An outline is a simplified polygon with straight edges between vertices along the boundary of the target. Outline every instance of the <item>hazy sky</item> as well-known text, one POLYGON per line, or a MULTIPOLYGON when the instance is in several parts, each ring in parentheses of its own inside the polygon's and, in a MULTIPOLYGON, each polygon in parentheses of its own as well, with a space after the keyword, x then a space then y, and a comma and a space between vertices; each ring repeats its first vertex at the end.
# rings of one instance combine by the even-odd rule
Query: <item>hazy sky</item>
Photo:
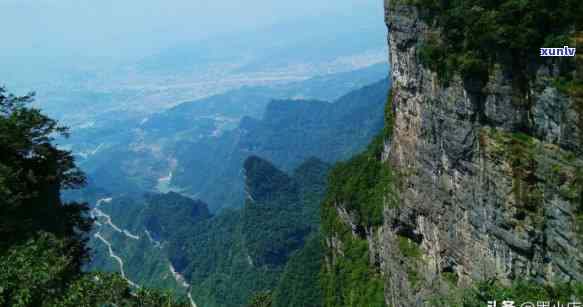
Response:
POLYGON ((28 57, 35 61, 47 57, 108 56, 124 57, 138 50, 150 50, 188 39, 194 39, 220 33, 263 26, 284 21, 294 20, 300 16, 319 15, 323 17, 340 13, 348 13, 354 10, 369 11, 373 14, 382 15, 382 0, 300 0, 288 1, 264 0, 104 0, 0 0, 0 36, 2 40, 0 52, 0 64, 10 58, 19 58, 28 57))

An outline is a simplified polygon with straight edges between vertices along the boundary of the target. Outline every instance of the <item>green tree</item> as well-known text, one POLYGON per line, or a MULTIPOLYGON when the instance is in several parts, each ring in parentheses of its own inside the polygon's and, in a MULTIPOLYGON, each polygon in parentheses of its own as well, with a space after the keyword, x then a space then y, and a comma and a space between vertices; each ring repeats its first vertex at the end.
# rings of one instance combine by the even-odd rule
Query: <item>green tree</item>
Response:
POLYGON ((69 204, 62 206, 58 192, 63 188, 76 188, 85 184, 85 176, 75 164, 72 153, 56 148, 53 142, 56 136, 68 136, 67 128, 59 125, 56 121, 42 114, 40 110, 27 106, 33 101, 34 93, 23 96, 8 95, 4 88, 0 87, 0 236, 11 240, 2 240, 0 247, 5 249, 11 245, 27 239, 37 231, 41 230, 53 233, 61 237, 70 236, 89 230, 89 221, 80 217, 86 209, 86 204, 69 204))
POLYGON ((250 300, 248 307, 271 307, 272 305, 272 296, 271 292, 262 292, 253 296, 250 300))
POLYGON ((186 306, 186 303, 177 302, 171 294, 148 289, 132 289, 128 283, 117 274, 85 273, 80 269, 88 259, 87 236, 93 221, 87 216, 88 204, 72 203, 62 204, 59 190, 80 187, 85 183, 85 176, 77 166, 70 152, 58 149, 54 143, 55 137, 68 137, 68 129, 45 115, 38 109, 27 106, 33 101, 34 93, 19 97, 8 93, 0 86, 0 238, 0 306, 103 306, 107 305, 130 306, 186 306))

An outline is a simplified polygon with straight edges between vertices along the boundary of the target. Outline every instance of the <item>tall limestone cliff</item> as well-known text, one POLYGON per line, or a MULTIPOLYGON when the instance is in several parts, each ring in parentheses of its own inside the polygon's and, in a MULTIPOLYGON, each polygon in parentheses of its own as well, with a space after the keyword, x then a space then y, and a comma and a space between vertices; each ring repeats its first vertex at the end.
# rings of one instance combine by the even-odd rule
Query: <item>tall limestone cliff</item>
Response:
MULTIPOLYGON (((327 305, 366 306, 427 306, 433 297, 469 286, 476 282, 495 279, 505 285, 523 278, 543 285, 583 280, 583 106, 580 83, 572 83, 567 91, 557 82, 564 72, 561 60, 537 60, 539 49, 533 49, 530 55, 509 52, 509 58, 490 66, 484 78, 455 73, 444 83, 443 74, 423 59, 423 49, 433 37, 447 37, 431 16, 415 1, 385 0, 385 17, 387 25, 393 88, 389 100, 384 134, 362 155, 353 159, 354 165, 339 165, 332 171, 330 192, 323 206, 323 228, 327 248, 324 281, 327 305), (355 257, 367 257, 368 269, 358 269, 360 277, 342 272, 361 268, 355 257), (373 299, 365 291, 379 287, 382 282, 384 299, 373 299), (364 174, 361 170, 369 166, 381 169, 364 174), (369 287, 361 289, 355 285, 358 278, 369 287), (380 219, 373 214, 381 210, 383 215, 380 219), (350 186, 361 186, 351 193, 350 186)), ((581 57, 577 57, 575 69, 582 73, 581 57)))

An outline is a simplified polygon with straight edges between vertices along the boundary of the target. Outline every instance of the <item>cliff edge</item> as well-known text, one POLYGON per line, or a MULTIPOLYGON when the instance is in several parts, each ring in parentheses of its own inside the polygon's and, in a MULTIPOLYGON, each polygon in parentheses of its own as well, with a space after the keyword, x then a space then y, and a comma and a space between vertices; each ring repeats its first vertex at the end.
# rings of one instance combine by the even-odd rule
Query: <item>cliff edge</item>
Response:
MULTIPOLYGON (((533 7, 514 8, 518 2, 506 1, 499 7, 488 7, 488 1, 457 4, 434 1, 385 0, 385 19, 389 31, 388 38, 393 88, 388 100, 385 131, 367 152, 332 171, 329 196, 323 206, 323 228, 328 249, 324 282, 328 305, 341 304, 359 306, 425 306, 432 298, 468 287, 477 282, 492 280, 508 285, 519 280, 549 285, 583 281, 583 146, 582 57, 542 59, 531 45, 562 39, 581 45, 582 36, 574 24, 565 23, 556 37, 536 33, 538 25, 522 24, 532 14, 545 11, 547 3, 523 2, 533 7), (366 256, 368 267, 361 276, 367 287, 350 286, 355 276, 343 273, 358 268, 355 256, 366 256), (383 287, 384 299, 361 304, 346 303, 352 299, 363 303, 366 289, 378 288, 383 287), (529 29, 534 31, 522 48, 503 36, 519 35, 529 29), (369 196, 381 193, 382 197, 357 197, 346 190, 360 184, 369 196), (361 174, 367 166, 380 168, 363 180, 361 174), (499 22, 492 29, 499 36, 491 36, 486 17, 499 22), (515 15, 515 26, 505 10, 513 11, 515 15), (381 209, 383 218, 373 217, 381 209), (360 163, 358 167, 348 167, 352 163, 360 163), (483 31, 478 36, 471 31, 483 31)), ((556 12, 564 13, 568 8, 557 6, 556 12)))

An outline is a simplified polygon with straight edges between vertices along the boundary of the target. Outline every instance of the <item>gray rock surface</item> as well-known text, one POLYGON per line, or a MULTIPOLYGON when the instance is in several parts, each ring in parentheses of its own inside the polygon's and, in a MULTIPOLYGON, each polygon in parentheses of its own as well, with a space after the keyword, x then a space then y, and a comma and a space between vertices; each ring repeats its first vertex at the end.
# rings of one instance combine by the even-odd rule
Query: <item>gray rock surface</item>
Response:
POLYGON ((549 65, 539 67, 535 78, 531 81, 529 94, 533 102, 530 110, 512 104, 512 79, 500 69, 493 72, 482 92, 455 78, 446 88, 439 84, 436 73, 423 67, 417 55, 419 47, 430 28, 420 19, 417 9, 400 1, 385 0, 385 17, 389 32, 390 60, 392 72, 395 118, 393 137, 388 141, 382 158, 390 161, 400 178, 400 204, 398 208, 385 209, 382 229, 366 231, 372 256, 385 278, 385 298, 389 306, 422 306, 429 295, 455 287, 464 287, 475 281, 493 277, 506 281, 519 277, 545 282, 583 280, 583 258, 576 204, 565 192, 573 189, 573 176, 578 168, 583 168, 583 148, 578 140, 577 119, 569 98, 552 86, 552 79, 557 73, 556 67, 549 65), (419 245, 423 256, 419 259, 411 259, 398 250, 398 242, 404 236, 419 245), (527 121, 531 136, 523 142, 516 134, 515 127, 527 121), (444 274, 456 275, 454 285, 443 280, 444 274), (413 282, 411 270, 416 272, 413 282))

